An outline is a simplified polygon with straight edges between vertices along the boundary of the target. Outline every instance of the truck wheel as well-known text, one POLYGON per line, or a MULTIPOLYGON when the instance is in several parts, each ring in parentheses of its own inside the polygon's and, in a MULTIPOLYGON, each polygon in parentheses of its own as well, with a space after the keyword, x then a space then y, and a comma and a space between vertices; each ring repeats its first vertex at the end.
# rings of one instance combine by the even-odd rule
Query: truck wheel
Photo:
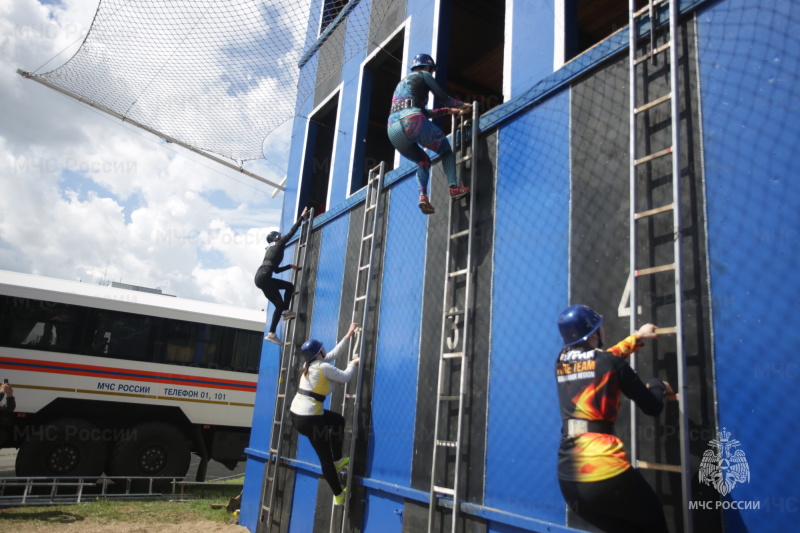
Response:
POLYGON ((32 430, 26 442, 21 446, 17 455, 15 468, 17 476, 81 476, 92 477, 101 475, 108 456, 108 447, 97 427, 85 420, 64 418, 49 422, 32 430))
POLYGON ((111 453, 108 471, 109 476, 175 477, 184 477, 188 470, 191 457, 190 442, 181 430, 171 424, 159 422, 144 423, 134 427, 129 433, 129 438, 116 442, 111 453))

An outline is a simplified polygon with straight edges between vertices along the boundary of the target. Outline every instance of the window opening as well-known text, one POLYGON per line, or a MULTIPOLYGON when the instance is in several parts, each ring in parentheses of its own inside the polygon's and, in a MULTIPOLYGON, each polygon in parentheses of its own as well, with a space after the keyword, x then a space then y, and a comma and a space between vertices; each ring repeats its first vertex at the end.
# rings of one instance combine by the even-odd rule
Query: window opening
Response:
POLYGON ((386 133, 388 115, 393 93, 402 76, 403 31, 402 31, 378 51, 377 55, 365 65, 362 77, 359 119, 356 127, 354 161, 351 180, 350 194, 364 187, 367 182, 369 171, 383 161, 387 163, 386 172, 393 168, 395 150, 386 133))
POLYGON ((325 30, 336 18, 342 10, 348 3, 349 0, 324 0, 321 18, 320 29, 319 33, 322 34, 325 30))
POLYGON ((337 130, 338 99, 335 95, 327 104, 309 119, 305 161, 303 168, 303 177, 300 192, 300 205, 314 208, 316 217, 327 210, 327 200, 334 146, 337 130))
MULTIPOLYGON (((503 100, 503 73, 505 34, 505 0, 453 0, 450 4, 444 3, 441 20, 450 20, 450 25, 448 29, 445 24, 440 25, 444 31, 440 36, 440 43, 450 43, 440 49, 447 50, 447 58, 435 58, 440 66, 436 76, 439 80, 446 79, 445 89, 448 94, 465 102, 478 101, 482 113, 501 104, 503 100)), ((450 121, 443 125, 449 130, 450 121)))
MULTIPOLYGON (((629 22, 628 3, 615 0, 566 0, 565 27, 566 31, 565 40, 565 62, 584 52, 622 28, 627 27, 629 22)), ((647 0, 636 0, 636 10, 640 9, 648 4, 647 0)))

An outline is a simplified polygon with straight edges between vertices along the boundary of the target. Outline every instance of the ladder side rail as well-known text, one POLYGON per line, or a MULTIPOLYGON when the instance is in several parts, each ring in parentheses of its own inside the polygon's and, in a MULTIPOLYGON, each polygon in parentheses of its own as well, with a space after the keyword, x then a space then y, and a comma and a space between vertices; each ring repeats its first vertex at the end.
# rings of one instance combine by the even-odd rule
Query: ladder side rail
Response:
MULTIPOLYGON (((447 229, 447 239, 445 261, 445 278, 443 286, 442 308, 443 316, 441 324, 440 334, 439 365, 437 385, 435 417, 432 447, 432 458, 429 493, 428 528, 428 533, 432 531, 437 501, 436 490, 436 472, 439 452, 438 445, 441 413, 442 409, 440 397, 442 392, 445 360, 443 356, 446 336, 447 319, 444 315, 446 311, 443 305, 447 302, 450 284, 453 280, 449 277, 452 239, 452 212, 453 208, 452 201, 448 204, 449 211, 447 229)), ((451 120, 451 144, 457 162, 460 158, 461 147, 456 144, 457 136, 456 117, 454 114, 451 120)))
MULTIPOLYGON (((370 297, 371 295, 373 266, 377 242, 377 227, 381 209, 382 192, 385 173, 385 162, 382 161, 379 166, 375 189, 375 208, 372 212, 372 236, 369 253, 368 267, 364 272, 367 277, 364 298, 364 304, 360 338, 358 343, 359 347, 359 357, 364 358, 366 353, 367 333, 370 297)), ((345 486, 347 493, 346 499, 350 498, 353 475, 353 462, 358 434, 358 427, 363 378, 363 365, 360 361, 358 368, 355 397, 352 415, 352 427, 349 454, 351 462, 347 469, 346 481, 345 486)), ((346 533, 349 506, 347 500, 343 509, 342 528, 342 533, 346 533)), ((368 195, 365 207, 365 224, 367 219, 366 215, 372 196, 368 186, 368 195)))
POLYGON ((688 427, 686 368, 686 356, 684 346, 682 309, 683 305, 682 275, 681 186, 680 109, 678 70, 678 48, 677 44, 678 26, 678 6, 676 0, 670 0, 670 54, 669 52, 671 90, 674 96, 671 100, 672 126, 672 144, 673 148, 672 161, 673 186, 674 258, 675 268, 674 272, 676 317, 675 333, 677 362, 679 423, 682 503, 684 533, 692 533, 693 527, 689 510, 689 502, 691 498, 691 481, 688 470, 691 456, 687 431, 688 427))
MULTIPOLYGON (((635 213, 636 212, 637 182, 638 173, 636 164, 637 150, 637 129, 635 107, 636 109, 636 90, 637 78, 636 73, 637 27, 635 15, 636 11, 636 0, 629 0, 629 144, 629 178, 630 182, 629 211, 629 275, 631 279, 629 297, 629 308, 630 312, 629 327, 631 334, 637 330, 636 326, 638 309, 637 298, 636 262, 637 252, 637 237, 635 213)), ((635 467, 638 457, 636 407, 630 401, 630 454, 631 462, 635 467)), ((636 354, 632 353, 629 358, 630 365, 635 372, 636 369, 636 354)))
MULTIPOLYGON (((281 348, 281 356, 277 391, 272 431, 276 431, 275 422, 279 419, 273 464, 272 436, 270 440, 269 460, 266 465, 267 473, 264 477, 263 484, 270 478, 269 473, 271 467, 272 471, 267 511, 269 520, 267 527, 271 525, 274 515, 273 511, 277 489, 277 476, 280 463, 284 439, 284 429, 286 421, 287 399, 291 374, 295 361, 296 349, 296 316, 289 321, 284 332, 284 339, 281 348), (287 342, 286 329, 292 328, 291 341, 287 342), (281 394, 281 377, 283 381, 283 391, 281 394), (282 402, 280 409, 277 402, 282 402)), ((301 284, 305 272, 309 237, 314 216, 314 210, 312 207, 308 219, 301 224, 301 233, 296 245, 293 263, 301 267, 299 271, 293 270, 292 279, 295 293, 292 297, 292 302, 296 308, 297 303, 295 299, 298 288, 301 284)))
MULTIPOLYGON (((462 331, 462 348, 463 356, 461 360, 459 403, 456 439, 456 458, 454 470, 453 505, 453 515, 451 525, 452 533, 457 533, 458 516, 460 509, 460 485, 461 447, 463 432, 465 393, 467 389, 467 379, 471 363, 470 358, 470 351, 472 347, 471 336, 471 325, 473 296, 473 264, 472 259, 474 238, 475 190, 477 171, 478 121, 478 102, 473 100, 471 125, 470 184, 471 189, 469 205, 467 247, 465 291, 464 296, 464 321, 462 331)), ((462 147, 466 144, 462 133, 462 147)))

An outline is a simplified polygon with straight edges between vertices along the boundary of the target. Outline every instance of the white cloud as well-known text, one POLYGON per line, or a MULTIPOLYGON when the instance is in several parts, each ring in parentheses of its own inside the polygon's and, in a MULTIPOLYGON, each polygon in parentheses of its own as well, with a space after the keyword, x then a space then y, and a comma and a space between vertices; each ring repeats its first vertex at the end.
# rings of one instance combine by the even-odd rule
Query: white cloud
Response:
MULTIPOLYGON (((87 32, 97 6, 97 1, 64 0, 60 5, 42 5, 33 0, 0 0, 0 149, 0 268, 86 282, 110 279, 161 289, 179 296, 253 308, 265 308, 266 301, 251 279, 263 255, 263 242, 268 227, 278 225, 283 196, 271 197, 273 188, 154 137, 16 74, 15 69, 34 70, 87 32)), ((288 129, 269 138, 269 146, 281 147, 270 163, 255 161, 247 167, 276 183, 284 177, 279 154, 288 152, 289 133, 288 129)), ((74 50, 45 67, 48 71, 70 56, 74 50)))

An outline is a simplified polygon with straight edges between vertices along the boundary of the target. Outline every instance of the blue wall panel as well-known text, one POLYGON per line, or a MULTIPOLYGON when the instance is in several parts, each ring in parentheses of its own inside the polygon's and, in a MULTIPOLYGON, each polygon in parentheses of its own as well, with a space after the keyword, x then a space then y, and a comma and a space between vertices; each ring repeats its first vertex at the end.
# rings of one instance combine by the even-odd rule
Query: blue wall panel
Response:
POLYGON ((249 456, 247 459, 242 494, 239 523, 247 528, 251 531, 255 531, 256 529, 261 509, 261 493, 263 476, 266 462, 263 459, 256 457, 249 456))
POLYGON ((294 493, 292 500, 292 509, 289 527, 289 532, 306 533, 312 532, 314 528, 314 524, 316 507, 316 497, 318 485, 318 477, 310 475, 305 472, 298 470, 295 479, 294 493))
POLYGON ((380 324, 377 345, 377 356, 372 404, 372 434, 370 438, 368 473, 370 477, 404 486, 410 485, 415 421, 417 375, 425 254, 426 217, 418 216, 416 181, 407 178, 392 187, 385 250, 380 311, 380 324))
POLYGON ((365 506, 364 523, 363 531, 372 531, 384 533, 401 532, 404 506, 404 502, 403 498, 397 497, 389 497, 384 493, 367 489, 367 505, 365 506))
POLYGON ((486 506, 562 524, 565 519, 565 507, 557 484, 556 455, 560 432, 560 423, 553 363, 561 346, 556 324, 557 315, 568 305, 569 181, 569 97, 564 92, 500 130, 498 144, 497 206, 504 206, 497 209, 494 262, 491 371, 486 469, 486 506))
MULTIPOLYGON (((337 336, 340 304, 345 265, 345 259, 349 226, 349 216, 343 216, 322 227, 322 239, 317 270, 313 312, 311 316, 311 338, 319 339, 327 350, 331 350, 339 340, 337 336)), ((318 465, 319 461, 307 438, 300 438, 297 455, 298 460, 309 462, 318 465)), ((326 408, 330 408, 330 395, 325 402, 326 408)))
POLYGON ((335 206, 345 200, 348 195, 348 182, 354 165, 350 161, 353 148, 353 140, 357 113, 358 87, 361 69, 361 63, 366 56, 367 41, 369 36, 362 24, 351 22, 359 20, 369 20, 369 14, 371 2, 359 2, 348 17, 344 50, 344 58, 348 61, 343 64, 341 76, 343 86, 339 114, 339 126, 336 138, 335 172, 331 186, 330 207, 335 206))
POLYGON ((505 95, 507 100, 511 97, 517 96, 553 72, 554 41, 554 0, 531 2, 524 0, 515 0, 507 4, 507 9, 512 9, 511 36, 507 36, 506 46, 511 46, 511 95, 505 95))
POLYGON ((761 501, 761 510, 728 511, 725 522, 729 531, 788 531, 797 529, 798 489, 789 472, 798 470, 797 454, 785 447, 795 440, 795 428, 799 413, 796 395, 800 381, 800 369, 793 351, 800 341, 800 330, 793 324, 800 302, 800 213, 800 164, 797 157, 797 144, 800 137, 800 93, 797 86, 800 69, 800 3, 783 0, 765 4, 734 0, 716 4, 698 16, 700 75, 704 135, 711 283, 720 428, 726 428, 745 454, 750 470, 750 482, 738 483, 726 499, 737 501, 761 501), (788 459, 777 466, 776 457, 788 459))

